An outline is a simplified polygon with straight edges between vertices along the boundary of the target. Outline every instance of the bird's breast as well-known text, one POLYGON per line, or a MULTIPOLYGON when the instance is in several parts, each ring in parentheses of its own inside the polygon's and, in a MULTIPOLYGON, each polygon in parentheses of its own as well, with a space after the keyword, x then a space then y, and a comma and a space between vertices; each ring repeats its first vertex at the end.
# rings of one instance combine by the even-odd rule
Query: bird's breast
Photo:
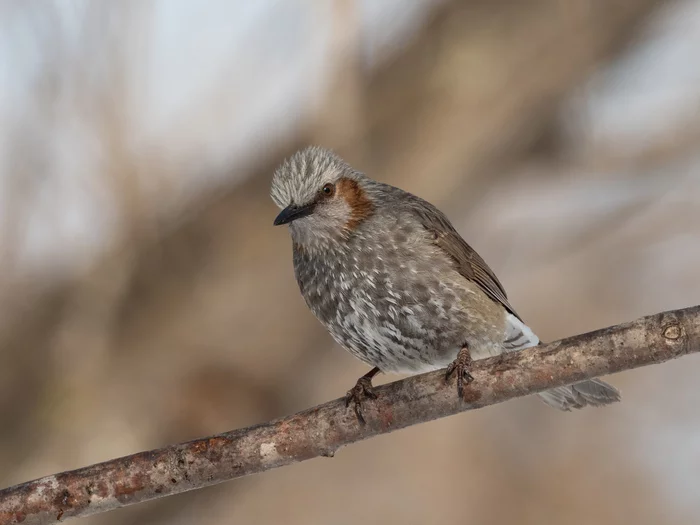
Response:
POLYGON ((361 359, 385 370, 425 370, 427 365, 442 364, 458 348, 463 329, 465 299, 471 294, 465 285, 459 285, 457 278, 464 281, 454 270, 449 260, 430 243, 421 244, 416 242, 412 232, 404 227, 358 239, 341 250, 325 253, 313 253, 303 250, 295 250, 295 272, 300 289, 308 306, 339 343, 361 359))

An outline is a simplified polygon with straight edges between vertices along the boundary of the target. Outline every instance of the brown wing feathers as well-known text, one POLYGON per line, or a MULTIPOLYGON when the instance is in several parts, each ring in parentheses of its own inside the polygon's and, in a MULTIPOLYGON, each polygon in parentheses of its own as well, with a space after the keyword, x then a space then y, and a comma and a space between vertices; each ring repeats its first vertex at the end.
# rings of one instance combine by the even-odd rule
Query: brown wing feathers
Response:
POLYGON ((488 296, 500 303, 512 314, 520 318, 509 302, 504 288, 493 272, 479 255, 457 232, 446 217, 439 210, 429 203, 413 195, 410 201, 411 207, 415 211, 424 227, 433 233, 436 245, 446 252, 455 262, 457 271, 467 279, 479 285, 488 296))

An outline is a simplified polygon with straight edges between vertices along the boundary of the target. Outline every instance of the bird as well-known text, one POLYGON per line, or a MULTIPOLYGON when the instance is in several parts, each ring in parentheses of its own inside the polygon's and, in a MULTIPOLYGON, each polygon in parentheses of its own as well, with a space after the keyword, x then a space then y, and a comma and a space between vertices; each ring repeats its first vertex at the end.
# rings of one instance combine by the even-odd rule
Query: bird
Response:
MULTIPOLYGON (((306 305, 339 345, 372 368, 345 394, 346 407, 353 403, 357 418, 364 424, 364 403, 377 397, 371 380, 379 373, 415 374, 446 368, 446 380, 456 375, 457 395, 462 399, 465 385, 474 380, 469 371, 473 361, 507 354, 540 344, 540 340, 512 306, 500 281, 482 258, 460 235, 446 216, 432 204, 404 190, 375 180, 354 168, 331 150, 318 146, 310 146, 295 153, 280 164, 273 173, 270 196, 280 210, 274 221, 274 226, 287 225, 291 235, 295 278, 306 305)), ((616 388, 597 378, 551 389, 537 394, 547 405, 565 411, 591 406, 605 405, 621 400, 616 388)))

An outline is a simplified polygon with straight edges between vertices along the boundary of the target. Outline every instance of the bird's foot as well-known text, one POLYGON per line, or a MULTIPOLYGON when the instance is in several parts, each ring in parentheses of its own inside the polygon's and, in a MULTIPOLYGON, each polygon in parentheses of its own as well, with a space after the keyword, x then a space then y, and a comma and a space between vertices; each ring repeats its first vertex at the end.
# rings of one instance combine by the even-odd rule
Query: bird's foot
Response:
POLYGON ((465 345, 459 352, 456 359, 447 367, 446 374, 446 381, 456 372, 457 376, 457 390, 460 400, 463 400, 464 388, 464 383, 468 384, 473 380, 473 376, 470 374, 469 369, 472 362, 471 356, 468 348, 465 345))
POLYGON ((365 424, 363 406, 365 399, 376 399, 377 395, 374 390, 372 383, 372 378, 379 370, 374 368, 371 372, 363 376, 358 379, 355 386, 346 393, 345 400, 346 407, 349 407, 350 403, 354 403, 354 410, 358 420, 361 424, 365 424))

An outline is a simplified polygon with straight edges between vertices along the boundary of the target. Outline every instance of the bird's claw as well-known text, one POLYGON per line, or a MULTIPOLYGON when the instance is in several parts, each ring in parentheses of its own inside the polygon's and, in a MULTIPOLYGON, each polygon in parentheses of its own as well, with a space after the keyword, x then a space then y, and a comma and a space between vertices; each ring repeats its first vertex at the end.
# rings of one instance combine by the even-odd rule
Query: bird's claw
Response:
POLYGON ((456 359, 447 367, 445 379, 448 380, 456 371, 457 375, 457 391, 460 400, 464 399, 464 385, 471 383, 474 379, 469 370, 472 360, 468 348, 464 347, 459 352, 456 359))
POLYGON ((359 378, 355 386, 346 393, 345 402, 346 407, 349 407, 350 403, 354 402, 354 410, 359 422, 363 424, 366 422, 364 417, 363 408, 363 403, 366 398, 373 399, 377 399, 377 395, 375 392, 371 382, 371 378, 365 377, 359 378))

